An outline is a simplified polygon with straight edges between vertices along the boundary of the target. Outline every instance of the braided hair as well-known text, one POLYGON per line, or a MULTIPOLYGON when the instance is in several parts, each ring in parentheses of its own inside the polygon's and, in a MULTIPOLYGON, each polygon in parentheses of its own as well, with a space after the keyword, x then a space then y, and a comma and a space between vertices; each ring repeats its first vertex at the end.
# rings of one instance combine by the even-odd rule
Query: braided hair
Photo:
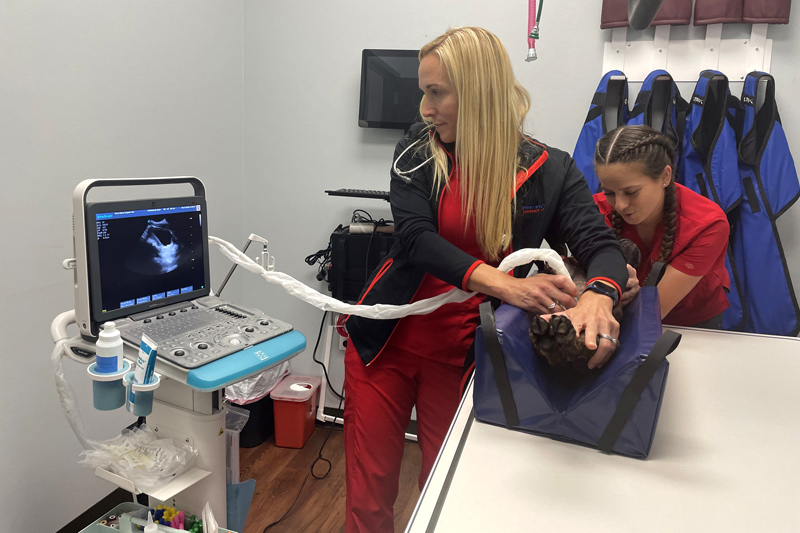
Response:
MULTIPOLYGON (((644 174, 656 181, 661 178, 664 168, 668 165, 675 169, 675 146, 669 138, 650 127, 637 125, 635 126, 622 126, 604 135, 597 143, 594 158, 595 166, 619 163, 642 163, 645 169, 644 174)), ((664 228, 658 261, 666 262, 672 252, 676 228, 676 210, 675 173, 673 172, 669 185, 665 189, 665 197, 663 211, 664 228)), ((621 215, 614 209, 611 214, 612 228, 617 238, 621 238, 623 221, 621 215)))

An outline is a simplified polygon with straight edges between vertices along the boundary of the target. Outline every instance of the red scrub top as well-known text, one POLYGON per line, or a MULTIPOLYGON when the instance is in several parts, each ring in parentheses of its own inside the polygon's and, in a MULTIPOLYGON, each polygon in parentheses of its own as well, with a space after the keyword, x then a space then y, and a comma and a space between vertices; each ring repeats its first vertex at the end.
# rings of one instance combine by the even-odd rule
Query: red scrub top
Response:
MULTIPOLYGON (((412 315, 401 319, 387 344, 425 358, 456 366, 463 366, 466 355, 473 341, 479 321, 479 306, 486 298, 482 295, 477 295, 461 303, 451 303, 443 306, 427 315, 412 315)), ((473 270, 483 262, 496 266, 500 263, 491 263, 484 258, 477 241, 473 217, 466 226, 465 214, 462 210, 460 181, 457 168, 449 180, 449 187, 444 188, 439 205, 439 234, 448 241, 478 259, 464 278, 465 285, 473 270)), ((412 302, 430 298, 449 291, 455 287, 426 272, 421 284, 413 298, 412 302)))
MULTIPOLYGON (((724 264, 730 229, 727 218, 721 208, 714 202, 681 185, 676 183, 677 216, 674 245, 667 263, 682 273, 692 276, 703 276, 698 283, 663 319, 662 323, 683 326, 692 326, 715 317, 729 307, 727 292, 730 288, 730 279, 724 264)), ((634 226, 630 226, 623 221, 622 236, 634 242, 642 253, 642 262, 637 270, 639 282, 644 283, 659 255, 664 226, 663 220, 657 227, 653 238, 654 248, 650 249, 639 236, 634 226)), ((597 193, 593 196, 607 223, 611 228, 611 206, 603 193, 597 193)))

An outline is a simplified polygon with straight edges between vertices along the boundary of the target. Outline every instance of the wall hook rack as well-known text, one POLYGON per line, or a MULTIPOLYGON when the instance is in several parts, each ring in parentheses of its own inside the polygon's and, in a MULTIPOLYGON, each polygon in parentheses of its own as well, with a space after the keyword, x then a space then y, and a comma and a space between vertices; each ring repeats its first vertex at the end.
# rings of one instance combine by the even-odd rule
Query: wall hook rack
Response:
POLYGON ((651 71, 658 69, 667 70, 676 82, 695 82, 701 70, 712 69, 725 73, 732 82, 743 81, 748 73, 756 70, 769 72, 771 66, 772 40, 767 38, 768 24, 753 24, 750 38, 738 39, 722 39, 722 24, 707 25, 705 40, 669 40, 670 25, 656 26, 653 41, 627 41, 627 27, 612 29, 612 41, 604 45, 603 71, 620 70, 626 74, 629 82, 642 82, 651 71))

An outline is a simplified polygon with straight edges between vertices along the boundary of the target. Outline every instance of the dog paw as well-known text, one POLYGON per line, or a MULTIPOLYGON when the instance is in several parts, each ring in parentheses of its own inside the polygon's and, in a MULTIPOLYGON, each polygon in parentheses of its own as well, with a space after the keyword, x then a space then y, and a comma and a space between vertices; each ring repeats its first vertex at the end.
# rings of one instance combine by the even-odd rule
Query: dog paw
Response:
POLYGON ((596 350, 586 349, 583 332, 578 336, 570 319, 564 315, 552 315, 549 322, 538 315, 529 314, 530 325, 529 336, 536 352, 547 360, 550 366, 556 368, 569 368, 581 372, 587 371, 587 362, 594 354, 596 350))

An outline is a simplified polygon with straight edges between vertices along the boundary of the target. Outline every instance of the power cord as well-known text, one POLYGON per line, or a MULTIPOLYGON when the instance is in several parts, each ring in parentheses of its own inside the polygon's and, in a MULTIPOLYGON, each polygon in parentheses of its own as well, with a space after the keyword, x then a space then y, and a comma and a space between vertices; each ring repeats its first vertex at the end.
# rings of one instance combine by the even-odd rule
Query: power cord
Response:
POLYGON ((388 226, 393 224, 393 220, 387 220, 383 218, 376 220, 366 211, 362 209, 357 209, 353 211, 351 223, 372 223, 377 227, 388 226))
MULTIPOLYGON (((308 471, 292 503, 286 511, 278 520, 271 523, 264 528, 263 533, 279 523, 287 517, 297 502, 308 479, 309 475, 318 480, 326 478, 329 474, 332 468, 332 463, 327 459, 322 456, 322 452, 334 429, 337 418, 335 416, 331 423, 329 431, 318 452, 318 456, 314 461, 308 471), (316 465, 321 461, 327 464, 327 469, 324 474, 318 475, 314 472, 316 465)), ((344 396, 336 391, 332 386, 328 377, 327 369, 323 363, 316 359, 316 354, 321 338, 327 314, 326 310, 323 315, 314 349, 312 355, 312 359, 322 366, 329 389, 339 398, 339 403, 336 412, 340 412, 344 398, 344 396)))
POLYGON ((327 369, 323 362, 317 359, 316 356, 317 350, 321 339, 322 333, 327 315, 329 311, 325 311, 322 318, 318 334, 318 337, 314 349, 312 353, 312 358, 314 362, 318 364, 322 367, 329 390, 338 398, 343 399, 343 395, 336 391, 332 385, 328 375, 327 369))
MULTIPOLYGON (((316 264, 318 267, 316 277, 317 281, 322 281, 326 279, 328 271, 331 267, 332 243, 330 240, 326 249, 322 249, 306 257, 305 261, 308 265, 312 266, 316 264)), ((335 231, 339 231, 343 228, 340 224, 335 231)))
MULTIPOLYGON (((335 427, 336 418, 331 421, 331 425, 328 434, 319 450, 317 459, 315 459, 306 475, 300 488, 292 503, 283 515, 277 520, 271 523, 264 528, 263 533, 266 533, 269 529, 278 524, 287 517, 297 502, 310 474, 315 479, 320 480, 326 478, 329 474, 332 468, 332 463, 327 459, 322 456, 322 452, 335 427), (327 462, 327 469, 323 475, 317 475, 314 471, 315 467, 319 461, 327 462)), ((336 410, 340 410, 343 402, 343 397, 340 397, 339 405, 336 410)))

